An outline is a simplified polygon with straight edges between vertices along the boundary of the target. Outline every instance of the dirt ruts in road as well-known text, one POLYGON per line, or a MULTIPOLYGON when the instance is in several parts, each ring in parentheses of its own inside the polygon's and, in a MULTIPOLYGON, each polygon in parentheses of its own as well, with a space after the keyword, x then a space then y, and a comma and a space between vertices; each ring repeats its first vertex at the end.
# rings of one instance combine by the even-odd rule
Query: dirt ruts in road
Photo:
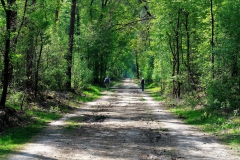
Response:
POLYGON ((57 121, 51 123, 29 143, 25 145, 23 149, 15 152, 9 157, 9 160, 39 159, 56 160, 116 160, 151 160, 149 159, 164 160, 206 159, 213 160, 235 160, 240 159, 236 154, 229 150, 224 146, 218 143, 212 138, 192 127, 185 124, 180 120, 175 117, 164 108, 163 104, 156 102, 147 94, 141 91, 141 89, 129 79, 125 79, 122 83, 121 87, 112 89, 111 91, 105 91, 103 96, 98 100, 84 104, 78 111, 73 114, 69 114, 57 121), (71 120, 75 123, 71 123, 67 120, 71 120))

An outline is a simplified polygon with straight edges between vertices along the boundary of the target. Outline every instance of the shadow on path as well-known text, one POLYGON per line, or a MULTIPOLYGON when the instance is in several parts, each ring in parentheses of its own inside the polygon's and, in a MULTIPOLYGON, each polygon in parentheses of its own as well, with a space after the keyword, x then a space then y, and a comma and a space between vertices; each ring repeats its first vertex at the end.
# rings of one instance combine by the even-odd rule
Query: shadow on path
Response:
POLYGON ((33 141, 27 144, 22 151, 14 152, 9 158, 9 160, 27 159, 72 160, 88 160, 92 159, 97 160, 154 160, 166 160, 195 159, 223 160, 227 159, 232 160, 239 159, 239 157, 232 155, 226 148, 215 141, 209 136, 203 134, 196 129, 185 124, 165 110, 161 103, 155 101, 147 94, 141 91, 138 85, 134 84, 132 80, 126 78, 123 82, 120 88, 114 88, 114 91, 105 91, 103 97, 93 102, 84 104, 81 109, 75 113, 66 115, 63 119, 53 122, 41 133, 34 138, 33 141))

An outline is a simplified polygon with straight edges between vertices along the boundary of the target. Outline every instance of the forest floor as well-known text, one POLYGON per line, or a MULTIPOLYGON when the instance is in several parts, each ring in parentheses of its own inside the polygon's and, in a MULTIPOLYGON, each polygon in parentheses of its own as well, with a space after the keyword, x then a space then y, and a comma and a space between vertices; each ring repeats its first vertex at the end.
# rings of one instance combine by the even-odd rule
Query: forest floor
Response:
POLYGON ((221 144, 213 137, 200 131, 195 127, 184 124, 181 120, 174 116, 165 108, 163 103, 154 101, 147 93, 141 91, 137 85, 130 79, 126 79, 122 83, 120 88, 114 87, 109 91, 103 92, 103 96, 99 99, 93 102, 86 103, 81 106, 78 111, 72 114, 68 114, 61 119, 50 123, 43 131, 36 136, 20 150, 14 152, 9 156, 9 160, 41 159, 52 160, 108 160, 112 159, 121 160, 182 160, 189 159, 196 160, 200 159, 213 160, 235 160, 240 159, 238 153, 221 144))

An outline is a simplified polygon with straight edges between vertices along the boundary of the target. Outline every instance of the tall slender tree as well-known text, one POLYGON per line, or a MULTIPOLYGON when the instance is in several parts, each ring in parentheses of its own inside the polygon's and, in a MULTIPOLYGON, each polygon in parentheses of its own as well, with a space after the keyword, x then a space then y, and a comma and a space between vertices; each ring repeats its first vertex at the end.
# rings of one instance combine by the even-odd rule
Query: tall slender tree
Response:
POLYGON ((17 0, 8 0, 6 5, 5 0, 1 0, 1 3, 3 7, 6 14, 6 33, 4 58, 4 62, 3 77, 3 87, 0 104, 0 108, 4 108, 5 106, 7 94, 8 87, 10 78, 12 74, 12 64, 10 60, 11 48, 11 44, 14 46, 11 42, 11 33, 12 33, 17 30, 16 29, 17 12, 13 10, 13 6, 15 5, 16 1, 17 0))
POLYGON ((66 57, 67 63, 67 71, 66 73, 67 77, 66 88, 69 90, 71 90, 71 83, 72 71, 72 67, 73 49, 74 33, 75 20, 76 8, 77 2, 76 0, 72 0, 71 9, 70 25, 69 32, 69 40, 68 47, 69 45, 69 50, 66 57))
POLYGON ((215 44, 214 39, 215 33, 214 31, 215 27, 214 29, 215 25, 214 13, 213 8, 213 0, 210 0, 210 5, 211 21, 211 54, 213 55, 211 55, 212 71, 212 78, 216 77, 215 76, 214 69, 215 68, 214 65, 215 62, 214 49, 215 44))

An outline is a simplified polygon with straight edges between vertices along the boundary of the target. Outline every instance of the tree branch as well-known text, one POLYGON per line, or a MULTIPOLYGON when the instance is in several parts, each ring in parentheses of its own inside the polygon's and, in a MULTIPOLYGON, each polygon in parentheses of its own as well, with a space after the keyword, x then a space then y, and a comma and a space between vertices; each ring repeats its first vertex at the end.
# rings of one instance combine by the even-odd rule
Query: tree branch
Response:
POLYGON ((147 20, 155 19, 153 18, 148 17, 140 19, 139 19, 129 22, 128 22, 124 24, 118 23, 113 25, 106 30, 111 30, 113 28, 117 26, 121 26, 113 31, 120 30, 125 27, 129 25, 135 24, 135 23, 147 20))
POLYGON ((17 42, 20 34, 20 32, 25 21, 25 19, 27 7, 28 0, 25 1, 24 9, 24 13, 23 14, 21 23, 19 28, 17 34, 15 41, 16 42, 17 42))
POLYGON ((1 0, 1 3, 5 11, 6 12, 7 12, 6 5, 5 1, 3 0, 1 0))

